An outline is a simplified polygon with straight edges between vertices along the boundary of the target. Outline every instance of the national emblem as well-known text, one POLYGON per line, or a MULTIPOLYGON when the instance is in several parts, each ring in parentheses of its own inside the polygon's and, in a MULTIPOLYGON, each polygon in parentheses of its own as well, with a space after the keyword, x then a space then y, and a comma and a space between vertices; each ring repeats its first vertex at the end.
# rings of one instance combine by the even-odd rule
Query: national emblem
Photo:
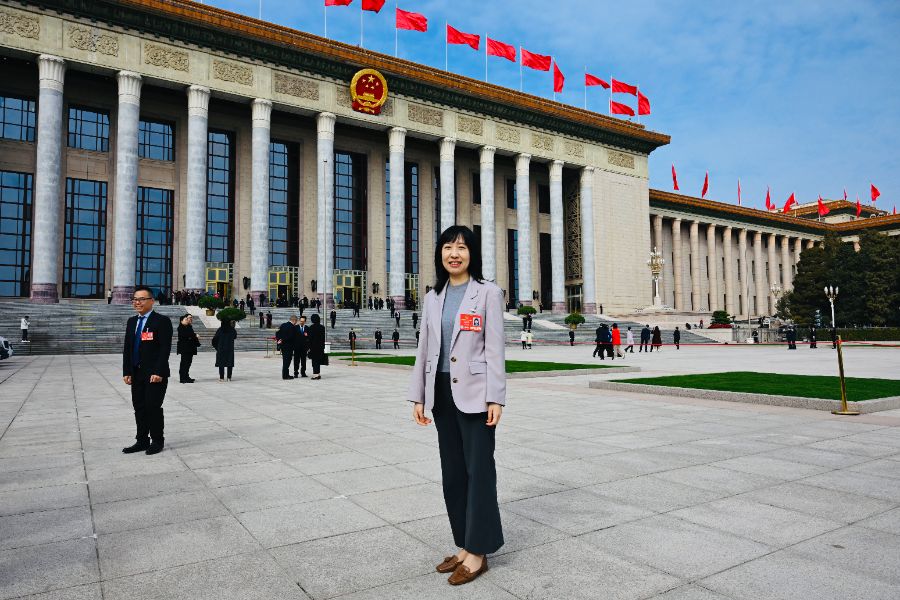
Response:
POLYGON ((362 69, 355 74, 351 82, 350 89, 353 110, 375 115, 379 115, 388 95, 388 88, 386 80, 381 73, 373 69, 362 69))

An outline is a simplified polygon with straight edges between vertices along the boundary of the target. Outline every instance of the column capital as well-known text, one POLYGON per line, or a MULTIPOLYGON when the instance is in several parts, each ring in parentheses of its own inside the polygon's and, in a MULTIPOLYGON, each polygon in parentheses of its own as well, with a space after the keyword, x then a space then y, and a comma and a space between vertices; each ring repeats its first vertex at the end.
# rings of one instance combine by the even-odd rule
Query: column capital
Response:
POLYGON ((592 181, 594 173, 594 167, 590 166, 586 166, 581 169, 581 179, 580 181, 582 186, 587 185, 592 185, 592 181))
POLYGON ((192 85, 188 89, 188 112, 189 116, 196 116, 208 118, 208 107, 210 95, 210 89, 202 86, 192 85))
POLYGON ((480 163, 483 165, 489 164, 493 166, 495 151, 496 153, 496 147, 487 145, 489 146, 482 146, 479 151, 480 159, 480 163))
POLYGON ((318 114, 316 118, 317 126, 317 135, 319 139, 333 139, 335 130, 336 116, 334 113, 327 112, 323 112, 318 114))
POLYGON ((118 90, 118 98, 120 103, 128 103, 140 106, 140 96, 142 84, 142 78, 139 74, 129 71, 119 71, 117 74, 118 90))
POLYGON ((551 181, 562 181, 562 173, 564 162, 559 160, 554 160, 550 165, 549 172, 549 176, 551 181))
POLYGON ((65 72, 66 68, 66 63, 64 59, 53 55, 42 54, 38 57, 39 75, 39 87, 52 89, 62 92, 65 72))
POLYGON ((759 242, 761 242, 763 234, 763 232, 759 231, 754 231, 754 239, 759 242))
POLYGON ((673 226, 678 226, 682 223, 682 219, 680 217, 676 217, 672 219, 673 226))
POLYGON ((724 233, 731 235, 733 229, 731 225, 728 225, 724 227, 724 233))
POLYGON ((392 127, 389 131, 389 150, 392 152, 403 152, 405 148, 405 139, 407 131, 405 128, 399 127, 392 127))
POLYGON ((527 171, 529 168, 531 157, 531 155, 526 153, 521 153, 516 156, 516 171, 527 171))
POLYGON ((254 99, 251 104, 252 108, 252 121, 254 127, 262 127, 269 128, 271 120, 272 104, 271 100, 261 99, 254 99))
POLYGON ((706 224, 707 228, 707 232, 712 231, 714 232, 716 229, 716 225, 713 223, 708 223, 706 224))
POLYGON ((446 137, 440 140, 440 161, 453 161, 455 152, 456 138, 446 137))

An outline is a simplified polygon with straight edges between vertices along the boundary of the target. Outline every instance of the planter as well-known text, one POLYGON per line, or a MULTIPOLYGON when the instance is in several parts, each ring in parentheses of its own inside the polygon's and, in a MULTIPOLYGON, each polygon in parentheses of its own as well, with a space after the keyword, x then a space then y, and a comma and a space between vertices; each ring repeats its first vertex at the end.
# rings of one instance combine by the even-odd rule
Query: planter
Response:
POLYGON ((214 316, 215 314, 215 310, 210 308, 205 309, 206 316, 214 316))

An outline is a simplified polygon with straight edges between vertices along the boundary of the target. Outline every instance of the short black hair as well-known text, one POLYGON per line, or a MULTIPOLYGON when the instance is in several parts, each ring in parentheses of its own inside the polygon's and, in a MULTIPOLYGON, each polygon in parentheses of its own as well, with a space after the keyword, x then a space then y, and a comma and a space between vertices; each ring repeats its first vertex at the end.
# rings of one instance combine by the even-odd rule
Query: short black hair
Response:
POLYGON ((318 314, 313 314, 311 317, 311 321, 315 324, 319 324, 320 322, 320 318, 318 314))
POLYGON ((155 298, 151 289, 151 288, 145 285, 139 285, 134 288, 134 289, 133 293, 137 293, 139 291, 145 291, 149 294, 151 298, 155 298))
POLYGON ((480 244, 473 231, 468 227, 461 225, 453 225, 443 231, 436 243, 434 259, 436 278, 434 289, 436 294, 440 294, 449 279, 449 273, 443 265, 442 254, 442 247, 446 244, 454 242, 461 238, 463 242, 469 249, 470 259, 468 270, 470 276, 478 282, 483 282, 483 268, 480 244))

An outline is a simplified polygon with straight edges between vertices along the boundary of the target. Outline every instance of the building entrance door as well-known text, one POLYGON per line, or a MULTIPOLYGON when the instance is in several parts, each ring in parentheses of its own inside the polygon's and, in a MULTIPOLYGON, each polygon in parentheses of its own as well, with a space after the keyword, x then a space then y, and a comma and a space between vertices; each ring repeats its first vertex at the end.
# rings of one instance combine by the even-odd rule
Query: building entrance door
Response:
POLYGON ((336 270, 333 277, 334 301, 336 305, 342 308, 347 308, 353 305, 357 305, 361 308, 366 304, 367 300, 366 290, 367 286, 367 272, 354 270, 336 270))
POLYGON ((270 303, 279 306, 289 306, 291 299, 299 296, 299 271, 298 267, 279 266, 277 267, 271 267, 268 274, 268 296, 270 303))
POLYGON ((569 285, 565 287, 566 297, 566 308, 569 313, 576 312, 582 312, 582 287, 581 283, 576 285, 569 285))
POLYGON ((206 270, 206 287, 207 293, 216 295, 230 305, 232 298, 232 291, 233 267, 232 263, 224 263, 208 262, 206 270))

